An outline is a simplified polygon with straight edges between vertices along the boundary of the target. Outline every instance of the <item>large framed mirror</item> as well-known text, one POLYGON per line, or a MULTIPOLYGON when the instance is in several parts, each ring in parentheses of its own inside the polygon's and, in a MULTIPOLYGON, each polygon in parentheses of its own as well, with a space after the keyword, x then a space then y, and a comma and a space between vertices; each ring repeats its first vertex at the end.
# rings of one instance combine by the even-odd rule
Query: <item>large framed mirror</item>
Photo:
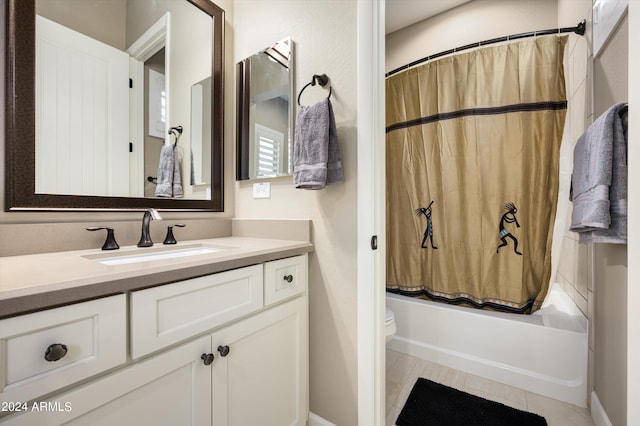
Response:
POLYGON ((116 210, 153 207, 157 209, 223 211, 224 10, 208 0, 124 0, 109 2, 98 0, 6 0, 6 65, 5 210, 109 209, 116 210), (92 10, 98 14, 94 18, 88 13, 92 10), (104 10, 105 5, 117 10, 104 10))
POLYGON ((241 61, 236 64, 237 84, 237 135, 236 180, 246 180, 263 179, 290 176, 292 172, 293 110, 293 76, 294 54, 293 43, 290 38, 286 38, 271 46, 241 61))

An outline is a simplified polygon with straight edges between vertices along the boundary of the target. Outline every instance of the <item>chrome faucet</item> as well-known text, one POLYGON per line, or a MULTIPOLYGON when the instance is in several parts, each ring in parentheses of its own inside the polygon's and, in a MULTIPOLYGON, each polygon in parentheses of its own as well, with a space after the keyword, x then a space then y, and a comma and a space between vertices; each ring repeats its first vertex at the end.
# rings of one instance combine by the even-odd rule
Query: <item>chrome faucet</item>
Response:
POLYGON ((158 211, 152 208, 150 208, 145 211, 142 221, 142 232, 140 240, 137 245, 139 247, 149 247, 153 246, 153 242, 150 235, 150 224, 151 220, 162 220, 162 218, 158 212, 158 211))

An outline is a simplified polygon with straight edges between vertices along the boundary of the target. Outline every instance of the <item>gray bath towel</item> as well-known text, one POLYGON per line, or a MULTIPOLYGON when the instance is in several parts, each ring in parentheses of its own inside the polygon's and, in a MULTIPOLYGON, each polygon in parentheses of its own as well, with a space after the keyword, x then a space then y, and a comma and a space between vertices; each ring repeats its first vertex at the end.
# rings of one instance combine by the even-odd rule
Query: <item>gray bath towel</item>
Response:
POLYGON ((628 107, 626 103, 620 103, 612 107, 596 120, 579 139, 574 150, 574 168, 572 180, 573 194, 573 209, 570 230, 579 233, 579 243, 627 243, 627 115, 628 107))
POLYGON ((160 197, 179 198, 183 196, 183 190, 181 180, 179 149, 173 144, 165 145, 161 149, 157 180, 157 185, 155 193, 155 197, 160 197))
POLYGON ((322 189, 327 185, 343 182, 344 180, 335 120, 331 103, 327 97, 312 106, 299 106, 296 117, 294 155, 294 187, 304 189, 322 189))

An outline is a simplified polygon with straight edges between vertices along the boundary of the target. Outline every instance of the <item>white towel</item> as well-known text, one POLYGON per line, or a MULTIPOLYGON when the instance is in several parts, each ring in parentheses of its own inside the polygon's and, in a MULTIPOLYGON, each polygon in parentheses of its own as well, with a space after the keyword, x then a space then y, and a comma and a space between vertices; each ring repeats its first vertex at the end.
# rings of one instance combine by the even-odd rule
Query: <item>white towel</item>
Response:
POLYGON ((157 185, 155 193, 155 197, 160 197, 179 198, 183 196, 183 190, 181 181, 180 162, 180 154, 178 148, 173 144, 165 145, 161 149, 157 180, 157 185))
POLYGON ((296 117, 294 155, 294 187, 304 189, 322 189, 327 185, 344 182, 336 125, 332 105, 327 97, 312 106, 299 106, 296 117))
POLYGON ((625 102, 613 106, 595 121, 579 139, 574 150, 574 168, 572 180, 573 198, 573 208, 570 230, 577 232, 581 243, 627 243, 627 115, 628 107, 625 102))

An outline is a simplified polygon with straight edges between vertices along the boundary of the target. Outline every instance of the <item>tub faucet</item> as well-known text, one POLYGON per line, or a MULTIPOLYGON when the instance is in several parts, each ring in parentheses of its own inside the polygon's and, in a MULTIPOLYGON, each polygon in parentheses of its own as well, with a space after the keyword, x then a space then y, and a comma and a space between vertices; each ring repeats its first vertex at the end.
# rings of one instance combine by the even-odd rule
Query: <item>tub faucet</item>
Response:
POLYGON ((139 247, 149 247, 153 246, 153 242, 150 235, 150 224, 151 220, 162 220, 162 218, 158 212, 158 211, 152 208, 150 208, 145 211, 142 221, 142 232, 140 240, 137 245, 139 247))

